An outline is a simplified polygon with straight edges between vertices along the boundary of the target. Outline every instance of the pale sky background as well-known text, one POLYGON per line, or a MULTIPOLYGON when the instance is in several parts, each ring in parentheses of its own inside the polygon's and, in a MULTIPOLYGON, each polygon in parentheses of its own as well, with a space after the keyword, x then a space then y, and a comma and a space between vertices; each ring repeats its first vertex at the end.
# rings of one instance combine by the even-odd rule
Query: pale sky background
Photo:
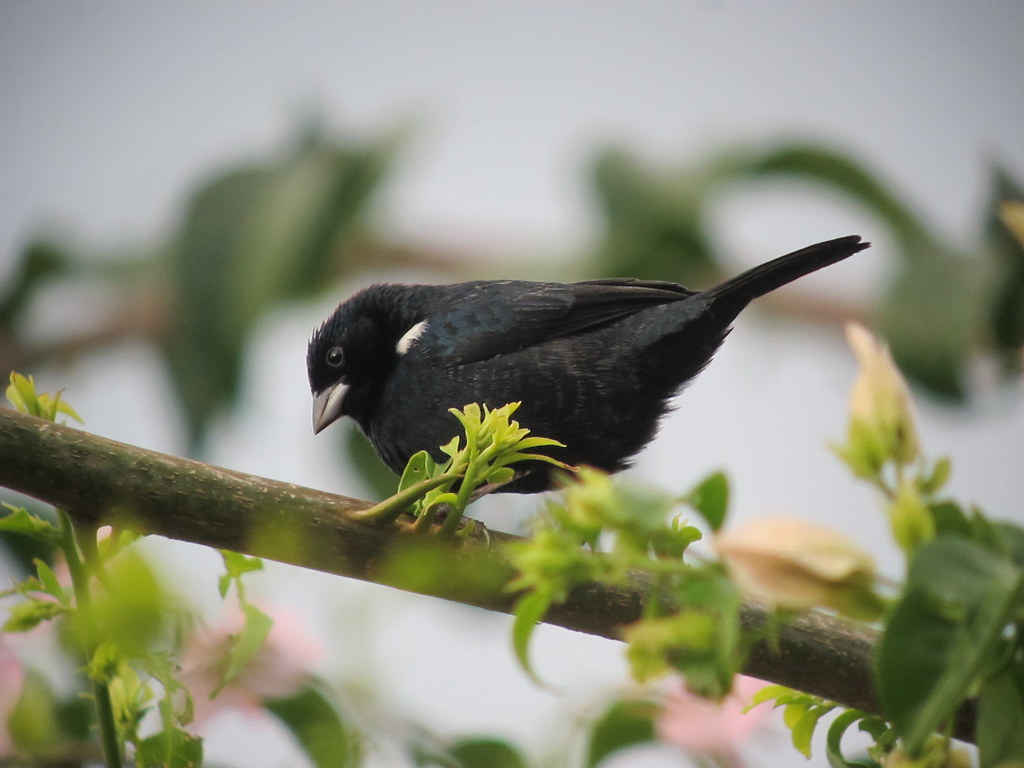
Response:
MULTIPOLYGON (((572 253, 591 244, 598 231, 586 181, 587 163, 604 142, 619 142, 654 159, 685 163, 732 141, 764 143, 796 137, 828 140, 861 156, 955 242, 971 243, 986 203, 989 162, 996 159, 1024 179, 1024 4, 1017 2, 713 2, 380 2, 62 3, 0 1, 0 281, 21 247, 37 233, 58 231, 87 249, 156 241, 174 228, 188 193, 210 174, 236 162, 278 152, 312 111, 331 129, 369 135, 406 120, 415 130, 388 186, 380 215, 396 238, 484 253, 515 277, 520 254, 572 253)), ((511 736, 540 757, 597 697, 626 684, 618 645, 551 628, 537 633, 536 666, 554 688, 538 689, 514 666, 506 618, 280 566, 249 582, 264 601, 299 609, 329 653, 322 674, 373 686, 383 704, 445 734, 485 731, 511 736)), ((885 572, 898 576, 896 555, 872 492, 853 483, 824 445, 842 437, 853 365, 838 333, 771 321, 755 311, 744 316, 717 359, 683 397, 655 444, 642 456, 634 475, 681 492, 711 469, 726 467, 734 481, 734 520, 783 510, 840 528, 878 556, 885 572)), ((311 435, 303 355, 310 330, 342 295, 279 312, 265 324, 250 355, 245 408, 215 429, 212 460, 227 466, 339 492, 355 492, 324 438, 311 435)), ((715 222, 721 242, 746 265, 822 239, 858 231, 877 246, 802 286, 865 302, 878 289, 893 253, 872 220, 803 191, 767 188, 728 199, 715 222)), ((986 390, 972 407, 954 412, 920 399, 921 430, 928 453, 954 457, 953 492, 998 516, 1024 522, 1024 400, 1020 388, 986 390)), ((79 362, 68 371, 39 372, 45 387, 63 388, 92 431, 159 450, 180 452, 183 442, 163 370, 145 348, 125 346, 79 362)), ((229 717, 214 724, 206 750, 211 761, 267 768, 297 764, 293 749, 272 724, 229 717)), ((156 542, 170 578, 214 608, 217 558, 195 547, 156 542)), ((745 752, 750 766, 805 765, 776 729, 745 752)), ((478 513, 493 527, 512 529, 537 502, 497 498, 478 513)), ((40 332, 79 320, 57 300, 39 312, 40 332)), ((615 762, 614 766, 679 766, 679 758, 668 752, 615 762)), ((70 305, 88 317, 95 307, 70 305)), ((811 765, 825 765, 820 747, 811 765)))

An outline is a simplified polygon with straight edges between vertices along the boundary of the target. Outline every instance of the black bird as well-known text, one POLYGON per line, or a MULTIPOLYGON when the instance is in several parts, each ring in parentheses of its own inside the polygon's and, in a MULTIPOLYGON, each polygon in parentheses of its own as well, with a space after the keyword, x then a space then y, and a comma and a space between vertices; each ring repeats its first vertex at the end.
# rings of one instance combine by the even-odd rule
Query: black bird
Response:
MULTIPOLYGON (((307 366, 313 398, 313 430, 317 433, 342 416, 352 416, 389 468, 400 473, 411 455, 423 449, 443 459, 437 448, 462 430, 448 410, 476 402, 494 407, 521 400, 516 418, 535 435, 558 439, 566 448, 549 450, 551 455, 572 465, 589 465, 609 471, 621 470, 654 435, 672 397, 708 363, 729 332, 732 321, 751 300, 868 247, 858 236, 848 236, 804 248, 756 267, 705 291, 694 291, 673 283, 630 279, 601 279, 568 284, 503 280, 437 285, 378 284, 361 291, 340 305, 313 335, 308 345, 307 366)), ((550 488, 549 465, 539 463, 503 490, 533 492, 550 488)))

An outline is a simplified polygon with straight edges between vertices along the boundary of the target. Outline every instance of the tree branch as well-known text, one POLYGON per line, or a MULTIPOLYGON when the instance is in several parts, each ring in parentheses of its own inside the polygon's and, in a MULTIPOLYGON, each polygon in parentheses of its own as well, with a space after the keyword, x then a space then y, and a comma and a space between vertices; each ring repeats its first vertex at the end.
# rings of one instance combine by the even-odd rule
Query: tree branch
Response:
MULTIPOLYGON (((142 449, 5 409, 0 409, 0 484, 66 510, 70 515, 96 523, 114 523, 143 532, 240 552, 455 601, 493 611, 510 612, 516 597, 504 588, 514 573, 499 547, 489 546, 478 535, 459 547, 397 527, 378 527, 355 521, 350 513, 370 507, 370 503, 142 449), (402 555, 411 547, 436 558, 440 568, 402 567, 402 555)), ((876 632, 812 611, 780 627, 776 643, 755 646, 745 671, 755 677, 779 683, 872 713, 880 712, 872 684, 871 662, 877 639, 876 632)), ((621 627, 641 618, 642 589, 588 584, 576 589, 566 602, 552 607, 544 622, 617 640, 621 627)), ((752 630, 767 620, 767 610, 753 602, 744 607, 744 623, 752 630)), ((973 739, 973 708, 964 708, 957 717, 957 737, 973 739)), ((517 540, 515 536, 492 532, 489 538, 500 543, 517 540)))

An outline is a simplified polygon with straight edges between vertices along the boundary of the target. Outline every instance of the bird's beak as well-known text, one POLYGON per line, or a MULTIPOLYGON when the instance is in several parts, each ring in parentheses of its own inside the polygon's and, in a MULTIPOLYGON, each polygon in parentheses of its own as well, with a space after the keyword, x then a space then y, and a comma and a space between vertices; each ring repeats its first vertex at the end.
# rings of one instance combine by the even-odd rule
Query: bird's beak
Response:
POLYGON ((349 386, 340 382, 314 395, 312 414, 312 423, 314 435, 318 433, 342 416, 342 409, 343 401, 349 386))

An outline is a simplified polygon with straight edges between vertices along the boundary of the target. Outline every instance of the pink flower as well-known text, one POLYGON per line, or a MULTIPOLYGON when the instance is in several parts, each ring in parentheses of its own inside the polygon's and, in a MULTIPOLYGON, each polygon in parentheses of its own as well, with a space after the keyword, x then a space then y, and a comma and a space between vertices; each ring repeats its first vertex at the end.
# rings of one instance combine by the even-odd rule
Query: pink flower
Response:
POLYGON ((742 710, 750 705, 753 695, 767 684, 752 677, 738 676, 734 680, 732 692, 720 702, 702 698, 688 691, 682 679, 674 678, 665 694, 662 711, 656 723, 658 736, 663 741, 677 746, 687 751, 713 758, 721 765, 735 768, 742 765, 737 748, 746 742, 772 711, 769 707, 757 707, 746 713, 742 710))
POLYGON ((0 637, 0 758, 13 754, 13 745, 8 726, 8 719, 15 707, 21 695, 24 682, 24 668, 5 637, 0 637))
POLYGON ((257 714, 262 710, 262 700, 287 697, 298 693, 310 680, 312 666, 324 656, 323 647, 313 639, 298 614, 287 610, 266 611, 275 620, 263 647, 245 667, 211 699, 211 695, 221 684, 228 666, 232 639, 243 627, 244 615, 237 609, 231 611, 217 627, 197 629, 187 642, 182 655, 180 681, 188 688, 194 700, 196 723, 208 720, 220 711, 233 708, 257 714))

